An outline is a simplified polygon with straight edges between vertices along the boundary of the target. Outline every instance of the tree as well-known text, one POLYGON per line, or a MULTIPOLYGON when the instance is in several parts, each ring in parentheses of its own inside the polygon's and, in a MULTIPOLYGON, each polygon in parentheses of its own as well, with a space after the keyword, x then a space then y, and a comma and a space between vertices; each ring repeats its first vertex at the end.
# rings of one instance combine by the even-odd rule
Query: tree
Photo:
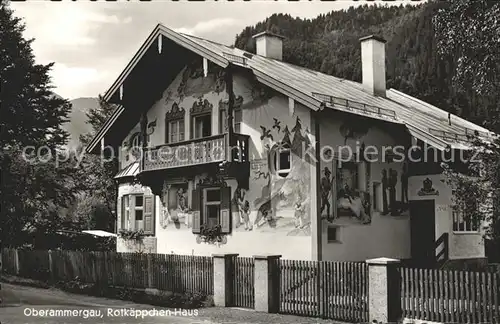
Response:
MULTIPOLYGON (((487 117, 484 124, 492 131, 500 135, 500 78, 500 9, 500 3, 495 1, 477 0, 460 0, 451 2, 439 11, 433 21, 438 37, 438 50, 441 55, 447 55, 451 53, 458 53, 456 60, 456 68, 453 74, 453 82, 457 90, 469 94, 470 101, 484 107, 487 117)), ((462 207, 467 218, 476 223, 486 221, 486 234, 488 238, 500 240, 500 211, 497 207, 500 196, 500 141, 494 137, 483 136, 477 134, 470 139, 475 149, 477 163, 469 159, 466 170, 457 168, 462 163, 455 163, 445 166, 447 181, 455 190, 455 204, 462 207), (477 202, 488 202, 480 205, 477 202)))
POLYGON ((25 234, 39 230, 54 229, 61 217, 60 209, 69 206, 78 190, 78 183, 74 178, 75 170, 72 164, 75 160, 74 154, 68 159, 61 150, 69 136, 61 127, 67 120, 71 105, 69 101, 52 94, 49 73, 53 64, 44 65, 36 64, 31 47, 32 40, 23 39, 24 26, 9 7, 7 2, 0 2, 0 98, 1 108, 0 131, 0 164, 2 176, 0 187, 2 218, 1 235, 4 245, 19 245, 26 242, 25 234))
POLYGON ((36 64, 31 47, 32 40, 27 40, 22 37, 25 27, 21 22, 20 18, 14 17, 13 12, 5 2, 0 2, 0 100, 2 108, 2 117, 0 121, 0 146, 3 151, 16 147, 21 147, 32 145, 39 147, 46 145, 51 149, 65 144, 69 136, 62 128, 62 124, 68 120, 67 116, 71 109, 71 105, 68 100, 53 96, 49 73, 54 63, 44 65, 36 64))
MULTIPOLYGON (((82 180, 82 185, 84 189, 84 193, 79 198, 77 204, 81 208, 77 208, 74 218, 80 220, 87 228, 91 227, 110 231, 114 230, 116 218, 114 211, 116 206, 116 187, 114 177, 117 171, 117 161, 116 157, 111 160, 103 159, 102 156, 85 154, 79 173, 82 180)), ((99 95, 99 107, 90 109, 87 114, 88 120, 92 127, 92 132, 81 136, 80 140, 85 147, 104 125, 106 121, 110 118, 116 107, 104 101, 103 97, 99 95)))

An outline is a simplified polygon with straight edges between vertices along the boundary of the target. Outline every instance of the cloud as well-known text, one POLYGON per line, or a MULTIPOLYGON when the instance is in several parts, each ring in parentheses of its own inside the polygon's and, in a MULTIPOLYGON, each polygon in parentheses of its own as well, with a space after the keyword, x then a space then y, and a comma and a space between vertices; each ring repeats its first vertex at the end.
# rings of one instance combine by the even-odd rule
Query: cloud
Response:
POLYGON ((107 73, 102 70, 98 70, 94 68, 82 67, 71 67, 64 64, 58 64, 56 63, 50 73, 52 79, 52 83, 57 86, 55 92, 64 97, 72 99, 83 96, 95 97, 100 91, 101 83, 103 79, 106 79, 107 73))
POLYGON ((193 35, 198 35, 206 33, 219 29, 224 29, 238 24, 238 20, 231 18, 218 18, 210 20, 200 22, 190 28, 182 27, 174 29, 178 32, 193 35))
POLYGON ((108 15, 100 9, 98 5, 93 6, 64 3, 31 2, 13 5, 16 15, 21 16, 25 21, 27 28, 25 34, 28 37, 37 39, 34 45, 35 49, 45 48, 53 46, 65 46, 70 47, 87 46, 95 44, 99 29, 104 28, 106 24, 126 24, 132 21, 131 17, 120 18, 116 15, 108 15))
POLYGON ((155 25, 160 22, 177 31, 198 36, 229 45, 233 44, 235 35, 247 26, 253 25, 274 13, 285 13, 305 18, 312 18, 321 13, 347 8, 352 5, 361 5, 365 2, 338 1, 318 2, 320 1, 290 3, 279 1, 262 0, 251 2, 191 2, 181 1, 177 2, 155 1, 150 3, 88 2, 58 2, 37 0, 11 3, 16 15, 24 19, 26 25, 25 38, 36 38, 32 46, 37 62, 44 64, 51 62, 57 63, 51 73, 56 92, 64 97, 72 98, 84 96, 94 96, 107 90, 151 32, 155 25))

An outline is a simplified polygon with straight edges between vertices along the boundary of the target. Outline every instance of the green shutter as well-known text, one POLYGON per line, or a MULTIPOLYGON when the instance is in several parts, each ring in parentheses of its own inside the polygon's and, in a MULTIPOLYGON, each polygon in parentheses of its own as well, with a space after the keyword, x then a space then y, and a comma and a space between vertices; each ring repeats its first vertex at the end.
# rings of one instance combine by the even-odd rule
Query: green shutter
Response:
POLYGON ((221 229, 222 233, 226 233, 227 234, 231 232, 231 188, 229 187, 224 187, 222 188, 221 189, 221 202, 220 213, 221 229))
POLYGON ((143 201, 144 206, 143 208, 144 212, 143 213, 144 231, 146 234, 150 234, 154 235, 154 204, 155 196, 151 195, 147 195, 145 196, 144 197, 144 203, 143 201))
POLYGON ((202 218, 201 211, 201 192, 199 188, 192 190, 192 204, 191 209, 192 207, 193 215, 192 232, 196 234, 198 234, 202 231, 200 230, 201 226, 201 216, 202 218))

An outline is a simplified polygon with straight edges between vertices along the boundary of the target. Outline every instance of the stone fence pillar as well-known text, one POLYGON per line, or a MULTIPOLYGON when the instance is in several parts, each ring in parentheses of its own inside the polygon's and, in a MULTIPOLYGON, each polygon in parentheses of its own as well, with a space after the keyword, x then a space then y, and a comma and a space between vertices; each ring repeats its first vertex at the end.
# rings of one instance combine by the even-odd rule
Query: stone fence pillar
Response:
POLYGON ((239 254, 213 254, 214 270, 214 302, 215 306, 222 307, 226 307, 231 306, 233 293, 234 267, 235 259, 239 254))
POLYGON ((369 319, 369 323, 397 323, 401 316, 400 274, 398 269, 400 262, 399 260, 386 258, 378 258, 374 259, 366 260, 368 267, 368 297, 369 319))
POLYGON ((254 268, 255 310, 258 311, 270 313, 278 313, 280 304, 280 294, 279 285, 280 281, 279 262, 281 255, 269 255, 267 256, 254 256, 254 268))

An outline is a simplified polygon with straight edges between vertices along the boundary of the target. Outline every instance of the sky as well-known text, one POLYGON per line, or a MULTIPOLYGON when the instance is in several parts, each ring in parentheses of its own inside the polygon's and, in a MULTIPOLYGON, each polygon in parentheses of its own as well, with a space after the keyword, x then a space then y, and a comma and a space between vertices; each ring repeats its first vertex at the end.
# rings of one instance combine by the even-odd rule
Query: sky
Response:
MULTIPOLYGON (((74 99, 80 97, 96 97, 107 90, 122 71, 156 25, 160 22, 171 29, 230 45, 234 44, 235 36, 247 26, 256 24, 274 13, 287 13, 294 17, 313 18, 320 14, 363 4, 370 2, 341 0, 333 2, 321 2, 317 1, 289 3, 284 1, 256 0, 249 2, 236 1, 232 2, 175 2, 158 0, 147 3, 134 1, 128 2, 119 1, 114 3, 81 1, 75 2, 51 2, 47 0, 31 0, 33 1, 10 3, 16 16, 23 18, 26 28, 24 37, 36 39, 32 46, 38 63, 55 63, 51 74, 55 92, 68 99, 74 99)), ((398 5, 405 1, 395 1, 398 5)), ((380 5, 384 1, 375 1, 380 5)))

